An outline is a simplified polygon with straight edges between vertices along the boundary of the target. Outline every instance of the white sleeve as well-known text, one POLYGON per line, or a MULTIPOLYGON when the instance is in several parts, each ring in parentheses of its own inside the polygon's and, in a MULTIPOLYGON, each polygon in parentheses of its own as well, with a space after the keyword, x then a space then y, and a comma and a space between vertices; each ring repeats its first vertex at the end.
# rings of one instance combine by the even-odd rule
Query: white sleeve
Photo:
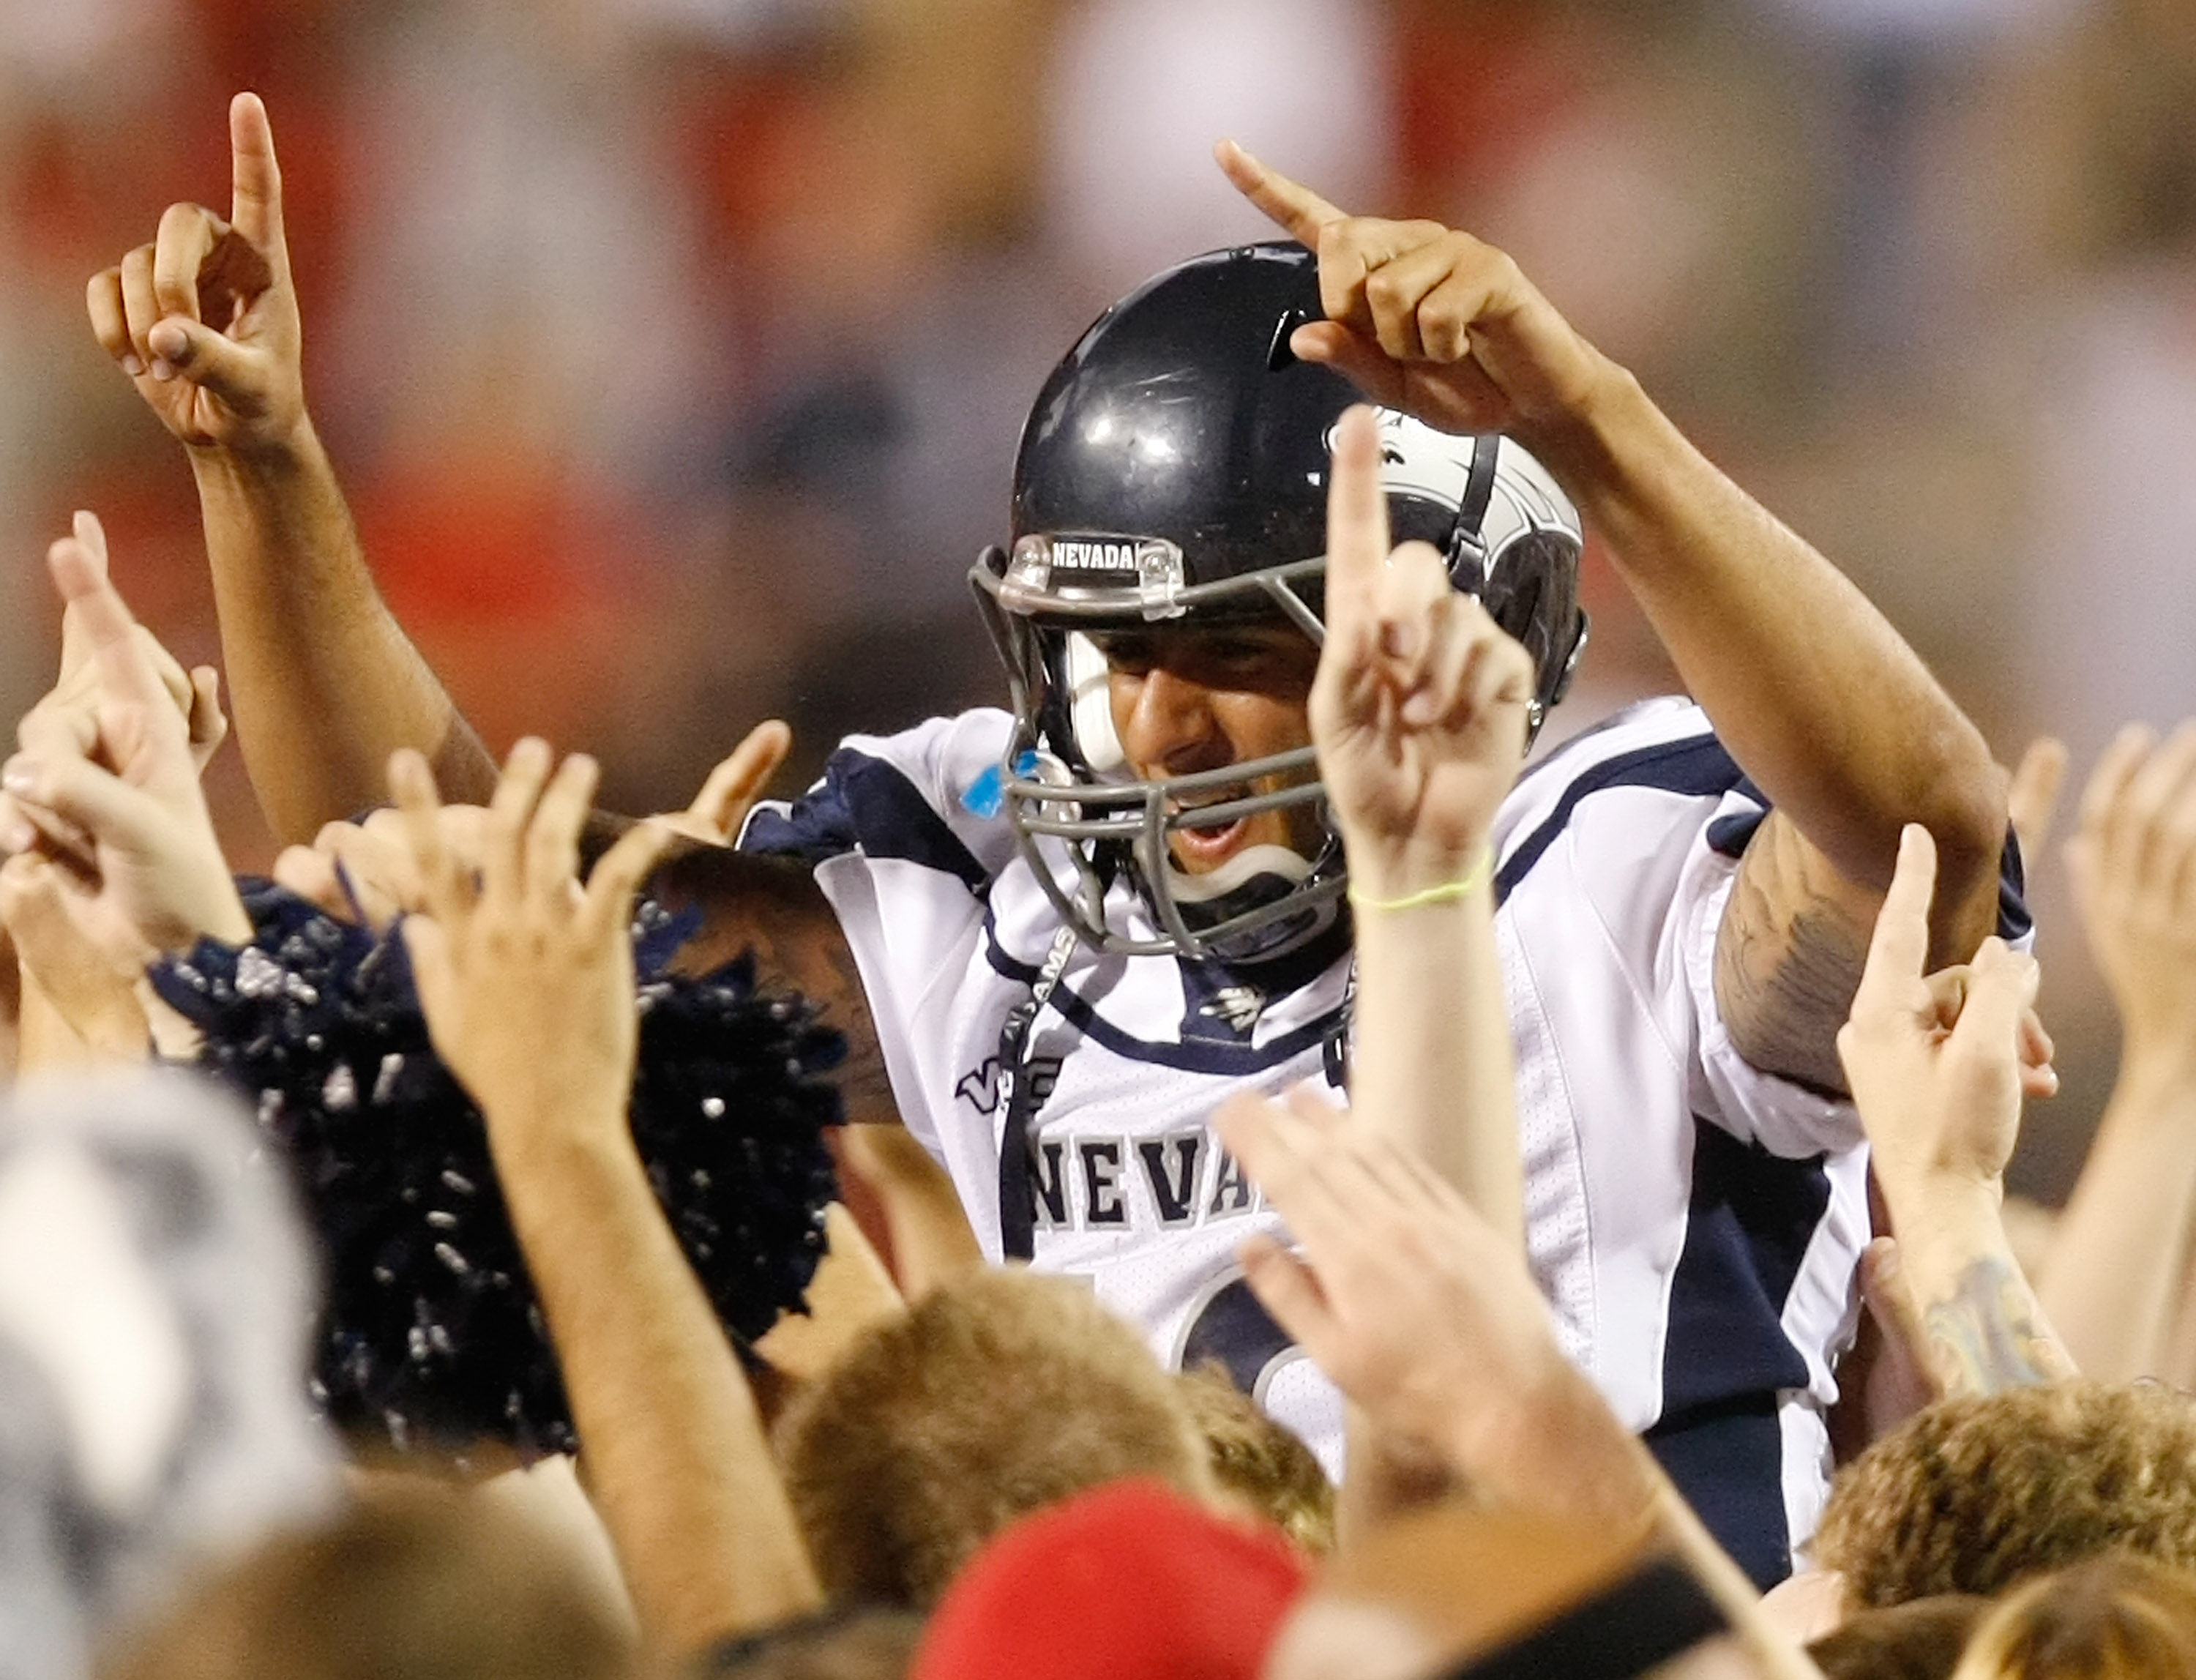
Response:
POLYGON ((850 736, 830 757, 822 777, 797 800, 757 805, 739 837, 742 850, 800 859, 812 868, 852 953, 901 1118, 933 1157, 941 1157, 944 1140, 929 1099, 953 1087, 950 1073, 933 1065, 947 1037, 939 976, 965 971, 981 934, 990 883, 1015 852, 1012 830, 999 811, 995 788, 1013 721, 1001 712, 976 712, 928 722, 893 736, 850 736))
POLYGON ((1013 720, 1003 712, 980 709, 951 718, 934 719, 892 736, 851 736, 832 753, 820 778, 795 800, 758 803, 744 823, 737 843, 743 850, 800 857, 814 865, 854 852, 872 860, 899 857, 960 879, 973 892, 980 892, 1014 853, 1012 831, 1000 816, 996 789, 1000 763, 1012 732, 1013 720))
POLYGON ((1716 999, 1714 978, 1719 929, 1739 873, 1741 858, 1712 844, 1710 836, 1721 824, 1758 817, 1763 808, 1743 791, 1734 790, 1696 839, 1681 875, 1672 910, 1672 927, 1694 1025, 1695 1112, 1737 1137, 1788 1159, 1844 1151, 1864 1140, 1858 1111, 1850 1100, 1825 1095, 1752 1065, 1733 1044, 1716 999))

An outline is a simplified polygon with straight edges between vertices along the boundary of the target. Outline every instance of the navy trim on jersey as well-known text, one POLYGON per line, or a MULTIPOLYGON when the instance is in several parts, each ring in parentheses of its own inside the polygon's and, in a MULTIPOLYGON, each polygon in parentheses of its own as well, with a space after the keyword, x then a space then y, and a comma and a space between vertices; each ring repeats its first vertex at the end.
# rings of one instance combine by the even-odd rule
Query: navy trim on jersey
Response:
MULTIPOLYGON (((1759 811, 1731 812, 1711 822, 1706 837, 1710 846, 1725 857, 1738 859, 1772 808, 1765 794, 1741 771, 1717 738, 1710 733, 1634 750, 1581 773, 1558 800, 1554 810, 1511 855, 1494 880, 1498 903, 1507 897, 1564 828, 1579 802, 1589 794, 1615 786, 1644 786, 1695 797, 1737 792, 1760 805, 1759 811)), ((2001 859, 1997 933, 2009 942, 2028 937, 2035 927, 2025 899, 2025 869, 2017 836, 2009 828, 2001 859)), ((1575 741, 1534 769, 1537 772, 1559 759, 1575 741)))
POLYGON ((2026 904, 2025 863, 2017 834, 2009 828, 2001 858, 1997 934, 2009 942, 2026 937, 2034 930, 2033 918, 2026 904))
POLYGON ((782 813, 767 806, 758 808, 740 840, 744 851, 796 857, 812 866, 858 849, 869 857, 905 860, 958 878, 979 898, 988 891, 990 875, 897 765, 847 747, 831 754, 820 782, 782 813))
POLYGON ((1314 983, 1351 952, 1351 928, 1344 917, 1300 948, 1266 961, 1238 967, 1216 959, 1195 960, 1178 956, 1175 961, 1182 983, 1185 1010, 1179 1031, 1182 1038, 1223 1044, 1250 1044, 1255 1031, 1256 1016, 1239 1028, 1230 1023, 1222 1000, 1232 992, 1250 992, 1257 998, 1260 1015, 1271 1002, 1314 983))
POLYGON ((1734 811, 1718 817, 1710 823, 1706 836, 1710 847, 1731 860, 1741 857, 1753 837, 1771 812, 1771 804, 1750 778, 1742 776, 1731 790, 1753 801, 1760 809, 1748 811, 1734 811))
POLYGON ((1666 1416, 1747 1392, 1804 1388, 1809 1380, 1806 1365, 1782 1330, 1782 1311, 1832 1193, 1822 1156, 1788 1160, 1696 1117, 1685 1243, 1672 1284, 1666 1344, 1663 1408, 1666 1416))
POLYGON ((1765 1591, 1792 1573, 1789 1521, 1783 1501, 1783 1447, 1776 1394, 1746 1394, 1680 1417, 1667 1417, 1644 1434, 1644 1443, 1710 1533, 1760 1590, 1765 1591))
MULTIPOLYGON (((1199 1074, 1235 1077, 1259 1075, 1321 1043, 1344 1018, 1339 1007, 1264 1045, 1199 1041, 1160 1043, 1138 1039, 1107 1020, 1063 980, 1050 995, 1049 1005, 1093 1042, 1126 1059, 1199 1074)), ((1002 948, 989 910, 985 921, 985 954, 991 967, 1002 976, 1034 985, 1040 968, 1014 957, 1002 948)))
POLYGON ((1695 1442, 1671 1448, 1700 1481, 1680 1486, 1718 1538, 1765 1587, 1789 1573, 1789 1531, 1778 1473, 1782 1448, 1775 1413, 1777 1391, 1806 1388, 1809 1370, 1781 1325, 1784 1306, 1832 1196, 1823 1156, 1795 1160, 1779 1158, 1696 1117, 1685 1243, 1670 1287, 1664 1352, 1662 1413, 1656 1429, 1675 1440, 1713 1424, 1719 1444, 1712 1452, 1695 1442), (1754 1416, 1756 1405, 1766 1409, 1766 1445, 1755 1439, 1759 1427, 1737 1420, 1754 1416), (1766 1471, 1744 1454, 1765 1452, 1766 1471))
POLYGON ((1742 771, 1713 734, 1702 734, 1673 742, 1658 743, 1620 754, 1580 773, 1558 799, 1552 811, 1511 853, 1495 877, 1497 903, 1507 898, 1563 832, 1581 802, 1592 794, 1615 787, 1641 787, 1689 796, 1721 795, 1742 782, 1742 771))

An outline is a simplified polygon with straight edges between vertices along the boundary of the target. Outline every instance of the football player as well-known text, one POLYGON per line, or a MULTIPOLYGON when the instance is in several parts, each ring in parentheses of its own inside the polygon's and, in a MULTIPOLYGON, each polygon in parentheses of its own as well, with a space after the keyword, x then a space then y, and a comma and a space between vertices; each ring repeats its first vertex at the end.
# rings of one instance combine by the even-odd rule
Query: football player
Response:
MULTIPOLYGON (((1195 258, 1131 294, 1086 332, 1039 394, 1020 448, 1010 538, 974 575, 1008 671, 1011 706, 847 742, 806 796, 751 820, 739 854, 699 855, 685 871, 727 940, 754 945, 766 972, 828 1002, 849 1037, 848 1118, 905 1122, 952 1173, 986 1251, 1086 1277, 1174 1360, 1215 1357, 1333 1459, 1341 1418, 1333 1392, 1261 1313, 1232 1268, 1240 1240, 1274 1221, 1205 1123, 1229 1092, 1345 1077, 1353 976, 1344 829, 1311 749, 1330 434, 1359 390, 1383 405, 1390 517, 1532 654, 1534 710, 1557 700, 1585 633, 1575 592, 1581 511, 1666 644, 1693 697, 1638 707, 1542 761, 1501 807, 1485 880, 1511 1002, 1531 1258, 1569 1347, 1758 1581, 1780 1577, 1819 1506, 1854 1258, 1868 1238, 1864 1158, 1834 1049, 1905 822, 1932 830, 1942 860, 1933 931, 1939 954, 1970 951, 2000 918, 2004 780, 1978 733, 1852 585, 1726 479, 1496 251, 1436 223, 1353 217, 1227 147, 1229 176, 1296 241, 1195 258)), ((232 106, 233 215, 182 205, 90 292, 98 337, 189 451, 200 494, 240 741, 269 820, 293 840, 375 799, 390 750, 420 748, 455 796, 493 787, 494 766, 379 598, 305 407, 272 139, 256 98, 232 106)))

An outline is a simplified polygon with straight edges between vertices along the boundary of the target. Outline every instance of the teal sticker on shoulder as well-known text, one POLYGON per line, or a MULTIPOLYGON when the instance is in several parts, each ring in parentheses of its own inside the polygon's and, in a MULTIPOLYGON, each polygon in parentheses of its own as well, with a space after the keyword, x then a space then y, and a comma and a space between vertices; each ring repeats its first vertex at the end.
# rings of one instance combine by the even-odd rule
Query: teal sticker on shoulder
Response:
MULTIPOLYGON (((962 807, 972 814, 985 820, 998 816, 1003 805, 1004 767, 994 765, 985 771, 968 787, 962 798, 962 807)), ((1038 753, 1026 748, 1013 760, 1012 771, 1018 778, 1027 779, 1034 774, 1040 763, 1038 753)))
POLYGON ((981 818, 993 818, 1000 813, 1003 801, 1003 773, 1001 766, 995 765, 985 770, 965 790, 961 801, 965 810, 981 818))

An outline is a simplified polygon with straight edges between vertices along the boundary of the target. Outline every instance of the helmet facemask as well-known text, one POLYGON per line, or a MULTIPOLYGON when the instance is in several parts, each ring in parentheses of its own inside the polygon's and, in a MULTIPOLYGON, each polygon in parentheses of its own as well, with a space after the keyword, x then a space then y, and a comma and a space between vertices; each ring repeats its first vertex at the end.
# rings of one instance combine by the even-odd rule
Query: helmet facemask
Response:
POLYGON ((994 548, 971 574, 985 618, 1008 670, 1017 728, 1003 775, 1002 801, 1024 852, 1058 909, 1088 944, 1116 954, 1175 954, 1250 964, 1297 950, 1337 922, 1344 880, 1341 844, 1330 823, 1310 746, 1185 774, 1142 780, 1129 766, 1112 719, 1109 665, 1097 638, 1194 619, 1199 630, 1246 621, 1295 625, 1317 647, 1324 637, 1315 603, 1323 559, 1199 586, 1153 587, 1150 579, 1165 570, 1164 543, 1128 544, 1145 555, 1144 577, 1101 586, 1049 587, 1048 541, 1025 539, 1014 562, 994 548), (1176 836, 1222 828, 1273 811, 1283 816, 1292 844, 1251 843, 1200 874, 1182 868, 1174 851, 1176 836), (1131 928, 1107 894, 1123 880, 1133 886, 1151 926, 1131 928))

